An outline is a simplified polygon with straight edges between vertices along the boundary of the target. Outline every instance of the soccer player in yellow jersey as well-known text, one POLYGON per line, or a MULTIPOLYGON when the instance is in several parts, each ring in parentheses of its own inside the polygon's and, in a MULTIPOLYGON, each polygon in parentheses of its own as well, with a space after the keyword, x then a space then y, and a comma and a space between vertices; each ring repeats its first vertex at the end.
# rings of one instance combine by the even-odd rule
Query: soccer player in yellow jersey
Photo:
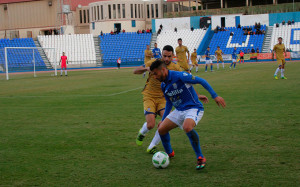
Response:
POLYGON ((282 43, 282 39, 280 36, 278 39, 278 44, 275 45, 272 52, 272 59, 274 59, 274 53, 276 54, 276 58, 278 63, 278 67, 275 72, 274 77, 276 79, 278 79, 277 74, 280 69, 281 71, 281 79, 287 79, 284 75, 284 69, 286 61, 285 60, 286 52, 284 44, 282 43))
POLYGON ((190 71, 192 71, 192 69, 195 65, 196 67, 196 72, 198 72, 198 62, 196 49, 194 49, 194 51, 191 55, 192 67, 191 65, 190 71))
POLYGON ((175 51, 176 51, 176 55, 178 59, 178 63, 181 67, 185 71, 189 72, 189 68, 188 64, 189 58, 189 52, 187 47, 182 45, 182 39, 180 38, 179 37, 178 42, 179 46, 177 47, 175 51), (187 56, 186 54, 187 52, 187 56), (187 57, 188 55, 188 59, 187 57))
MULTIPOLYGON (((154 56, 151 50, 150 51, 150 46, 148 45, 147 44, 146 49, 144 52, 144 57, 145 55, 144 60, 144 64, 146 64, 146 62, 150 61, 153 56, 154 56)), ((146 71, 143 75, 144 78, 146 74, 146 71)))
MULTIPOLYGON (((143 95, 144 113, 146 120, 139 132, 136 141, 137 145, 142 145, 144 137, 145 137, 146 133, 150 131, 151 129, 155 127, 155 119, 156 115, 160 115, 162 117, 164 113, 165 107, 166 102, 163 94, 161 88, 161 83, 157 79, 156 80, 150 72, 149 74, 149 76, 146 82, 146 84, 142 93, 143 95)), ((172 46, 167 45, 163 49, 162 55, 162 59, 167 66, 168 69, 176 71, 182 71, 179 65, 172 62, 173 55, 174 55, 173 51, 174 51, 172 46)), ((153 154, 158 151, 156 147, 160 141, 160 137, 157 131, 152 141, 146 151, 153 154)), ((141 74, 145 72, 150 71, 150 66, 155 60, 154 58, 153 60, 147 61, 144 66, 139 67, 134 70, 134 74, 141 74)))
POLYGON ((223 62, 222 63, 223 68, 224 70, 224 62, 222 56, 222 54, 224 54, 218 45, 216 52, 215 50, 215 55, 217 58, 217 69, 219 69, 219 61, 223 62))

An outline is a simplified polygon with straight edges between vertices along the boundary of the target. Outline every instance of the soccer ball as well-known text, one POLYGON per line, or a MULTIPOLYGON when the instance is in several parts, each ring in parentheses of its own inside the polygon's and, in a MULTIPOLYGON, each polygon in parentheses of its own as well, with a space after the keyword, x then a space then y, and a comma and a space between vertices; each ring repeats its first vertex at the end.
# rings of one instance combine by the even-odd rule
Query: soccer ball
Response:
POLYGON ((152 162, 155 167, 158 168, 166 168, 169 164, 169 158, 168 154, 162 151, 158 151, 160 152, 155 153, 152 158, 152 162))

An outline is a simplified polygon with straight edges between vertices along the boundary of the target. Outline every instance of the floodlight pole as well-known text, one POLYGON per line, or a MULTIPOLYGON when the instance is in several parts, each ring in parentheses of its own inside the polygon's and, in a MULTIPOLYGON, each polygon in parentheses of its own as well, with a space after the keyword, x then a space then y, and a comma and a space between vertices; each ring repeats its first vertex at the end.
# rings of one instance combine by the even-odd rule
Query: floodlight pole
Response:
POLYGON ((5 47, 5 58, 6 72, 6 80, 9 80, 8 70, 8 66, 7 55, 7 47, 5 47))
POLYGON ((34 49, 33 50, 33 56, 34 70, 34 77, 36 77, 36 73, 35 68, 36 70, 35 66, 35 62, 34 49))

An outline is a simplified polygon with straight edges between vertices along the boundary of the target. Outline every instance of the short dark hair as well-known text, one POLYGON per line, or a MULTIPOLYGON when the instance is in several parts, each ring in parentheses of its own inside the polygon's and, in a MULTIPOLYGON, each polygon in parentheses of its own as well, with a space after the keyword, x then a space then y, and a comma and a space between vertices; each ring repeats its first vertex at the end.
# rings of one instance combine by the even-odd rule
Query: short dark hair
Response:
POLYGON ((174 53, 174 50, 172 46, 168 45, 166 45, 165 47, 164 45, 163 52, 164 50, 174 53))
POLYGON ((156 44, 158 43, 153 43, 156 44))
POLYGON ((217 46, 217 48, 220 48, 220 46, 217 46))
POLYGON ((282 37, 278 37, 278 39, 282 39, 282 37))
POLYGON ((180 39, 179 37, 178 41, 182 41, 181 37, 180 39))
POLYGON ((165 68, 165 64, 161 59, 157 59, 151 64, 150 69, 150 71, 153 71, 155 69, 161 68, 161 66, 164 66, 165 68))

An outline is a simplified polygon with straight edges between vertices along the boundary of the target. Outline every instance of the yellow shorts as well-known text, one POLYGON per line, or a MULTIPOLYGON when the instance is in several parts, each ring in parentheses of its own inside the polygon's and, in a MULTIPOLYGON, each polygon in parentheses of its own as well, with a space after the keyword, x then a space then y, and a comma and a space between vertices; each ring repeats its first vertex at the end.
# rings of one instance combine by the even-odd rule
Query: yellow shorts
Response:
POLYGON ((195 61, 191 63, 194 65, 198 65, 197 61, 195 61))
POLYGON ((178 63, 183 70, 185 71, 189 71, 189 67, 187 62, 178 61, 178 63))
POLYGON ((278 65, 284 65, 286 63, 285 59, 277 59, 278 65))
POLYGON ((223 58, 221 57, 217 57, 217 61, 223 61, 223 58))
POLYGON ((158 98, 144 97, 143 100, 144 109, 144 113, 145 115, 150 114, 159 114, 160 111, 165 109, 166 101, 164 97, 159 98, 158 96, 158 98))

